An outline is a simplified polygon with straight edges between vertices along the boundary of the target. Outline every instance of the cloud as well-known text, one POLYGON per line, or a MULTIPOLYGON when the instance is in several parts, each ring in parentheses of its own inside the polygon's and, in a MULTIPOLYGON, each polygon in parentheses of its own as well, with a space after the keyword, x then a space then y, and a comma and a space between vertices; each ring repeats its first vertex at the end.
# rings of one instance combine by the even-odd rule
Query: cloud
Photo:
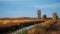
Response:
POLYGON ((33 1, 31 0, 0 0, 1 1, 33 1))
POLYGON ((60 7, 60 3, 54 3, 56 4, 52 4, 42 5, 35 5, 32 7, 37 8, 56 8, 60 7))

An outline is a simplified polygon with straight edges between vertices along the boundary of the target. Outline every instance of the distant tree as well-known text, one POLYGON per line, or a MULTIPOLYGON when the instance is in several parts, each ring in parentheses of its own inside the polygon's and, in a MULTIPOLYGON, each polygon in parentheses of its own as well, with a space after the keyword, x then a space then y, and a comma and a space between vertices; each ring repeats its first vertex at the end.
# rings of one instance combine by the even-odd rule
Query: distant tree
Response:
POLYGON ((42 19, 46 19, 47 17, 48 16, 44 15, 43 14, 42 19))
POLYGON ((58 19, 58 16, 56 12, 54 12, 53 15, 53 19, 58 19))

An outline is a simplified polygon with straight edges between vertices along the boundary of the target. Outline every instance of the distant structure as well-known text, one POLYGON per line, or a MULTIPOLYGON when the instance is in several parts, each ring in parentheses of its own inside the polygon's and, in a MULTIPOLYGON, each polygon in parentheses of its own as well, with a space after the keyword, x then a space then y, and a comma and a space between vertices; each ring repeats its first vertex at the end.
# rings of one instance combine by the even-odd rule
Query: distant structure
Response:
POLYGON ((58 19, 58 16, 56 12, 54 13, 53 14, 53 18, 51 19, 58 19))
POLYGON ((41 10, 37 10, 38 19, 39 18, 41 18, 41 10))

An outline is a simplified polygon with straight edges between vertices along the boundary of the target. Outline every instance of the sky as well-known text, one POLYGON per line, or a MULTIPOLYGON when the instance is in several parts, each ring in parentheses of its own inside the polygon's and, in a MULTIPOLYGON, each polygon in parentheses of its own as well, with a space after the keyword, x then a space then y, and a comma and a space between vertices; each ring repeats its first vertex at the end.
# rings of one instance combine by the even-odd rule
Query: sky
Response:
POLYGON ((46 14, 48 18, 49 17, 52 17, 52 13, 55 12, 57 13, 60 18, 60 0, 0 0, 0 18, 8 18, 6 17, 11 18, 24 17, 37 17, 37 10, 41 10, 41 15, 42 15, 46 14))

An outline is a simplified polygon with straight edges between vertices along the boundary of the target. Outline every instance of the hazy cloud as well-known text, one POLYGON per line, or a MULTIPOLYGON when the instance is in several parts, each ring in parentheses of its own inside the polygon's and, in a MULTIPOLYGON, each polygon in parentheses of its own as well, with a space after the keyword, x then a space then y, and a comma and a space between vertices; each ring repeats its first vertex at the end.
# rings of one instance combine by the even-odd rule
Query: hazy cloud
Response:
POLYGON ((39 8, 56 8, 60 7, 60 3, 54 3, 56 4, 52 4, 42 5, 35 5, 32 7, 39 8))
POLYGON ((0 0, 1 1, 33 1, 31 0, 0 0))

